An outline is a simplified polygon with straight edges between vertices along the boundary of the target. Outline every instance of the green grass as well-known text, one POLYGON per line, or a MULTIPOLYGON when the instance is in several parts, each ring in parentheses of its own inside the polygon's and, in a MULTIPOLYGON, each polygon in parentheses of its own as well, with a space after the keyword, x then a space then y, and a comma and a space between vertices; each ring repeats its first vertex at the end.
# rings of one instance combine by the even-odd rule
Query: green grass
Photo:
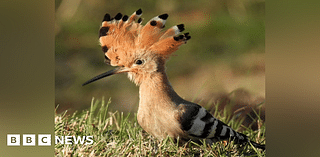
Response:
MULTIPOLYGON (((265 156, 265 152, 248 145, 240 148, 238 145, 234 145, 233 142, 229 142, 226 146, 225 142, 219 142, 210 146, 204 143, 202 144, 198 144, 190 141, 187 143, 179 145, 179 142, 175 142, 170 138, 160 141, 155 139, 141 128, 137 122, 135 114, 134 119, 129 119, 130 115, 125 115, 121 112, 110 112, 107 107, 112 104, 110 100, 106 102, 103 100, 95 100, 93 97, 91 104, 91 108, 80 113, 76 112, 71 115, 69 115, 66 110, 63 114, 55 114, 55 136, 93 136, 94 144, 55 144, 55 155, 58 156, 223 156, 265 156)), ((256 131, 251 130, 247 128, 242 132, 250 137, 250 139, 259 143, 265 143, 265 124, 258 120, 260 129, 256 131)), ((214 116, 229 125, 236 130, 240 129, 242 120, 232 118, 226 110, 222 112, 215 112, 214 116)))

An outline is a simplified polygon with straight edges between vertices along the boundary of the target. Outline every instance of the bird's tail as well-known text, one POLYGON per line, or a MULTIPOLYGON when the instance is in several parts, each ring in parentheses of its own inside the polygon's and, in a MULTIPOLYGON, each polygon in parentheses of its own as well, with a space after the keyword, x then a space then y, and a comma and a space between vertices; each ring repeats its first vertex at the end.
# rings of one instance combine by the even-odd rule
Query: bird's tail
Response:
POLYGON ((265 150, 265 145, 259 144, 253 141, 249 140, 247 136, 241 133, 235 131, 236 133, 233 140, 238 144, 246 144, 248 143, 249 145, 249 141, 254 147, 264 150, 265 150))
POLYGON ((260 149, 265 150, 265 145, 262 145, 252 141, 249 142, 255 147, 260 149))
POLYGON ((229 134, 225 134, 224 136, 216 136, 207 140, 207 142, 212 143, 219 141, 226 140, 231 140, 235 142, 235 144, 238 144, 243 145, 251 143, 255 148, 259 148, 260 149, 265 150, 265 145, 259 144, 253 141, 249 140, 247 136, 241 133, 237 132, 230 128, 231 127, 225 126, 230 129, 230 130, 229 134))
POLYGON ((249 140, 247 136, 241 133, 235 131, 236 135, 235 133, 235 136, 229 138, 234 138, 232 139, 236 142, 234 143, 241 144, 247 144, 251 143, 255 148, 259 148, 260 149, 265 150, 265 145, 259 144, 253 141, 249 140))

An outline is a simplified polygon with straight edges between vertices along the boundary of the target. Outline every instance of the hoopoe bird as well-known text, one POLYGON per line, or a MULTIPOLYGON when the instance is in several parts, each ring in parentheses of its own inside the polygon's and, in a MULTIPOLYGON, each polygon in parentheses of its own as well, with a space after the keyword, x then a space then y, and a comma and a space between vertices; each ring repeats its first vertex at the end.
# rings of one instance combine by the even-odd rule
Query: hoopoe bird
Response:
POLYGON ((139 88, 139 104, 137 116, 138 123, 144 130, 158 139, 163 139, 168 136, 175 139, 179 139, 185 141, 193 140, 198 142, 203 139, 210 143, 225 140, 232 140, 237 144, 246 144, 249 142, 254 146, 261 149, 265 149, 265 146, 249 140, 247 136, 241 133, 235 131, 224 123, 214 117, 203 107, 199 105, 183 99, 175 92, 170 83, 166 74, 166 62, 170 57, 181 45, 186 43, 190 38, 189 33, 180 34, 184 29, 184 24, 178 24, 162 32, 169 14, 163 14, 155 17, 148 21, 146 25, 141 25, 142 19, 140 18, 143 10, 139 9, 129 16, 118 13, 113 19, 109 14, 105 14, 99 33, 99 40, 103 51, 105 55, 105 62, 113 66, 117 66, 117 68, 97 76, 82 84, 85 85, 100 79, 106 77, 116 74, 127 73, 130 80, 134 82, 139 88))

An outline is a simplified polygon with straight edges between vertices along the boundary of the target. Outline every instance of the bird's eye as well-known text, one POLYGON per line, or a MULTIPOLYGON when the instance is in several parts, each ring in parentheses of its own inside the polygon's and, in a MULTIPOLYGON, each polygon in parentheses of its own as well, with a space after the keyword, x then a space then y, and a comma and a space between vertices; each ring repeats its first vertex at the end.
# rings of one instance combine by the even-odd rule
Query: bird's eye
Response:
POLYGON ((139 65, 143 64, 143 61, 139 59, 135 61, 135 64, 139 65))

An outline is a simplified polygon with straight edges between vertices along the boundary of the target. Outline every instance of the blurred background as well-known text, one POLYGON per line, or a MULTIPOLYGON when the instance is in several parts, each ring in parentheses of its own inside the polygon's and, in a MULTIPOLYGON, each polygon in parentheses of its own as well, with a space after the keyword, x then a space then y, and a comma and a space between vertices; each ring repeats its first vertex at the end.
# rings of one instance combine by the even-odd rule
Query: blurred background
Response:
POLYGON ((89 1, 85 0, 55 0, 56 15, 55 26, 55 59, 56 63, 55 78, 55 104, 59 105, 57 113, 67 110, 71 113, 77 110, 83 110, 90 106, 92 98, 107 100, 111 97, 110 109, 133 113, 137 111, 139 98, 138 89, 124 74, 116 75, 93 83, 83 87, 81 84, 99 74, 114 68, 104 63, 104 55, 98 41, 98 31, 105 13, 115 16, 119 12, 130 15, 141 7, 143 14, 143 25, 153 17, 165 13, 169 14, 165 29, 181 23, 185 24, 185 32, 189 32, 192 38, 186 45, 182 45, 172 58, 167 62, 167 71, 169 79, 173 87, 179 95, 188 100, 196 102, 210 109, 217 104, 223 105, 232 103, 233 112, 237 112, 239 109, 248 113, 250 109, 262 104, 264 111, 265 88, 265 0, 199 0, 195 1, 187 0, 182 1, 158 0, 129 1, 123 0, 112 1, 102 0, 89 1))

